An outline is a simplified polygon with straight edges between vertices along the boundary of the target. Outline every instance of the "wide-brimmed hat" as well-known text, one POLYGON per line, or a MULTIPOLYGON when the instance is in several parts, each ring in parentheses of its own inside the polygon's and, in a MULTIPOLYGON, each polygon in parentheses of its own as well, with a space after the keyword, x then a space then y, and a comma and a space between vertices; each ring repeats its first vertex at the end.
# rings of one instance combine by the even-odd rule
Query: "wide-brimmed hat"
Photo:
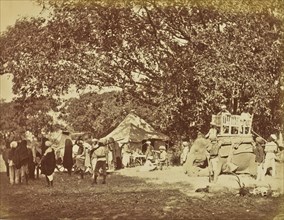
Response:
POLYGON ((146 141, 146 144, 151 144, 151 141, 146 141))
POLYGON ((210 122, 210 125, 215 126, 217 125, 213 122, 210 122))
POLYGON ((161 146, 160 145, 159 150, 166 150, 166 147, 165 146, 161 146))
POLYGON ((226 105, 221 105, 221 109, 226 109, 227 108, 226 105))
POLYGON ((46 141, 45 144, 45 146, 49 147, 52 146, 52 142, 48 141, 46 141))

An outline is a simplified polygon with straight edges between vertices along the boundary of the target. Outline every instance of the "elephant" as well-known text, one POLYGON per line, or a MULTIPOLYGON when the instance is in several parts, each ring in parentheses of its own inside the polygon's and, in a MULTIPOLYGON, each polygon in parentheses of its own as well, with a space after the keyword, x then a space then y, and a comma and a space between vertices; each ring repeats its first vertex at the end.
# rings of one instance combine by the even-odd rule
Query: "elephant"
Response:
POLYGON ((199 137, 194 141, 190 150, 187 156, 187 159, 184 165, 184 171, 190 176, 209 176, 210 171, 213 171, 214 174, 213 179, 216 183, 218 176, 222 173, 229 173, 233 172, 238 173, 248 173, 252 175, 256 175, 256 170, 257 165, 255 161, 255 155, 253 152, 253 141, 252 136, 236 137, 224 136, 222 137, 218 137, 218 143, 219 147, 218 154, 215 158, 216 164, 213 168, 207 167, 210 163, 210 157, 208 152, 212 144, 209 140, 203 137, 199 137))
POLYGON ((188 152, 186 160, 183 166, 184 172, 190 176, 208 176, 209 174, 207 159, 207 147, 209 146, 210 142, 209 140, 204 138, 205 137, 198 137, 193 143, 191 147, 189 152, 188 152))
POLYGON ((231 142, 230 144, 226 144, 224 145, 220 144, 220 149, 218 155, 218 160, 216 168, 213 170, 214 176, 214 182, 216 182, 218 177, 221 173, 244 173, 249 174, 253 176, 255 176, 257 171, 257 164, 255 161, 255 155, 253 151, 253 141, 247 141, 249 140, 243 141, 240 136, 239 141, 235 142, 231 142))

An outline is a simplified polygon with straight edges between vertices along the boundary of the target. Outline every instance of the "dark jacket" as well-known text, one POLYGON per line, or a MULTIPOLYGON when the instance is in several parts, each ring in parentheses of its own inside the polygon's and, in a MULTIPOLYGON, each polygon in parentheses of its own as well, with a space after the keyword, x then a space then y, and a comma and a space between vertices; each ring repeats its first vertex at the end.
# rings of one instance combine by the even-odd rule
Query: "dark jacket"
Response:
POLYGON ((42 137, 41 142, 41 149, 42 151, 41 156, 43 156, 47 148, 48 148, 45 144, 46 140, 47 141, 49 140, 45 137, 42 137))
POLYGON ((41 173, 46 175, 50 175, 54 172, 56 165, 55 153, 53 149, 49 148, 47 148, 46 151, 47 151, 45 155, 42 157, 41 164, 41 173))
POLYGON ((256 146, 256 148, 254 150, 255 156, 256 154, 255 161, 255 162, 260 163, 262 163, 264 161, 265 157, 264 149, 262 145, 261 147, 261 145, 257 143, 256 146))
POLYGON ((71 140, 70 139, 66 139, 65 142, 65 147, 63 159, 63 164, 64 168, 65 168, 69 169, 73 167, 73 162, 72 151, 73 145, 71 140))
POLYGON ((13 161, 17 169, 21 168, 22 166, 28 164, 29 155, 27 147, 27 142, 28 141, 24 140, 19 143, 17 148, 15 149, 13 161))

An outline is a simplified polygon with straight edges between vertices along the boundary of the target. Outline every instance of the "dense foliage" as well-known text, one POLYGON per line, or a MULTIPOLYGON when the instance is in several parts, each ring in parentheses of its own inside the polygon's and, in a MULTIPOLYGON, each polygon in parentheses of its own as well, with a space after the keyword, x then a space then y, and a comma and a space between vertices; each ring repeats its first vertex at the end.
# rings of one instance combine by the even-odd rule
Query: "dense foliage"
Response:
POLYGON ((152 106, 137 102, 138 101, 134 100, 120 92, 108 92, 101 94, 93 93, 89 93, 82 95, 78 98, 71 99, 62 107, 60 111, 62 112, 61 117, 63 119, 72 126, 75 131, 91 132, 93 134, 97 137, 102 137, 106 135, 114 129, 124 118, 129 112, 134 112, 140 116, 147 119, 150 123, 154 123, 154 120, 158 117, 154 114, 155 110, 152 106))
POLYGON ((41 131, 43 129, 47 130, 51 130, 58 125, 54 122, 52 115, 47 114, 52 110, 56 110, 56 105, 58 104, 56 101, 49 98, 41 97, 42 98, 26 99, 24 101, 21 99, 17 99, 9 103, 1 101, 0 106, 1 115, 0 120, 0 131, 7 132, 13 132, 22 133, 28 130, 37 136, 41 131))
MULTIPOLYGON (((152 120, 154 124, 169 134, 175 135, 192 132, 192 127, 207 131, 211 114, 218 112, 221 104, 226 104, 233 113, 240 113, 246 104, 251 106, 255 117, 254 130, 266 136, 277 126, 282 124, 283 108, 283 88, 283 79, 281 73, 283 54, 283 33, 282 18, 283 7, 280 1, 251 1, 251 4, 239 4, 232 0, 221 6, 219 1, 203 1, 190 1, 186 3, 165 1, 119 1, 115 3, 108 1, 92 1, 84 0, 56 1, 42 1, 51 4, 54 15, 47 20, 42 18, 24 19, 20 20, 0 37, 0 60, 2 67, 2 73, 14 73, 14 92, 29 97, 39 97, 46 94, 57 95, 67 92, 70 85, 76 85, 78 89, 85 89, 88 85, 103 86, 118 86, 136 102, 151 106, 152 111, 156 118, 152 120)), ((98 105, 82 116, 76 106, 71 112, 81 117, 79 121, 85 121, 83 131, 98 127, 91 121, 100 117, 105 121, 114 119, 121 114, 111 108, 112 116, 100 114, 105 105, 98 105)), ((110 99, 111 106, 116 106, 114 99, 110 99)), ((70 121, 75 127, 79 128, 75 121, 70 121)))

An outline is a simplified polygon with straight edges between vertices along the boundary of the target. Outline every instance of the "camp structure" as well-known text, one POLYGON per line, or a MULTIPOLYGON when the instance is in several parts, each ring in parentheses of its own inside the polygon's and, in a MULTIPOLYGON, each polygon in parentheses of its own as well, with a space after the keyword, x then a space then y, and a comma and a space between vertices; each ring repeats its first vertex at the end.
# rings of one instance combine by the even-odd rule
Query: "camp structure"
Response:
POLYGON ((129 113, 121 123, 110 133, 105 137, 102 139, 107 139, 111 137, 118 141, 121 145, 125 143, 129 143, 132 149, 139 148, 143 151, 142 147, 143 143, 147 140, 151 140, 152 144, 153 144, 155 149, 158 149, 160 145, 165 145, 169 138, 168 136, 162 133, 157 131, 149 124, 144 120, 135 114, 133 113, 129 113))

